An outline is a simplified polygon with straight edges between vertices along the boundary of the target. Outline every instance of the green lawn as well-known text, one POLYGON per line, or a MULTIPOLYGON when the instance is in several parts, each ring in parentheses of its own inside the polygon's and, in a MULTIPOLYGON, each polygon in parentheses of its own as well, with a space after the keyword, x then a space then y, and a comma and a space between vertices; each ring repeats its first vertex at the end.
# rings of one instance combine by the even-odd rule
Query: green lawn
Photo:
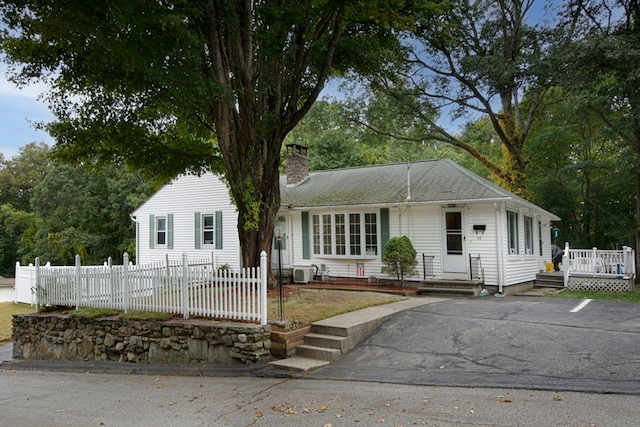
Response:
POLYGON ((15 314, 23 314, 35 312, 35 307, 28 304, 16 304, 12 302, 2 302, 0 305, 0 346, 11 341, 12 327, 12 316, 15 314))
POLYGON ((597 291, 588 291, 566 290, 554 295, 549 295, 546 297, 565 298, 578 298, 598 300, 606 300, 627 302, 640 303, 640 289, 637 289, 633 292, 626 292, 620 293, 597 291))

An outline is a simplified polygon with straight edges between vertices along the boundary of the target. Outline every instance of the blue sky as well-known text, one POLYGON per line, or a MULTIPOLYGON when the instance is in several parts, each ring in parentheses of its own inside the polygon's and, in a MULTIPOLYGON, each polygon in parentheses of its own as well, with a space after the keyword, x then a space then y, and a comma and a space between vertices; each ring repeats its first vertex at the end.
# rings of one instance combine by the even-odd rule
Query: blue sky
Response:
POLYGON ((44 102, 38 100, 39 95, 47 89, 44 85, 33 85, 19 90, 13 83, 7 81, 6 75, 7 65, 0 60, 0 150, 6 160, 18 155, 20 148, 31 142, 44 142, 49 145, 53 145, 53 140, 45 131, 38 131, 33 127, 35 122, 43 121, 47 122, 53 120, 53 114, 49 111, 44 102))

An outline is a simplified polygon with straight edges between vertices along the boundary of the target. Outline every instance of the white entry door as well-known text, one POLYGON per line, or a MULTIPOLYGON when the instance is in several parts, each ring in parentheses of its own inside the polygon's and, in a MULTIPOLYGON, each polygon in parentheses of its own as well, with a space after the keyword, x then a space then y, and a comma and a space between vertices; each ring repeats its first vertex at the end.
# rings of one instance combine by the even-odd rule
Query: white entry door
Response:
POLYGON ((468 275, 465 226, 464 209, 460 208, 447 208, 442 210, 443 220, 443 252, 442 256, 443 262, 443 278, 448 279, 468 279, 468 275))

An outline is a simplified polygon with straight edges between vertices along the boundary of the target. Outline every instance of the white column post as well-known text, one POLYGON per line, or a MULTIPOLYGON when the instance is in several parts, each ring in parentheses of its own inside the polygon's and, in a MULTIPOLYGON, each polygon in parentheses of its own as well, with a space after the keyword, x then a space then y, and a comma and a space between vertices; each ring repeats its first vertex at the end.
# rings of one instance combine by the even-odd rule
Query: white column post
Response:
POLYGON ((263 250, 260 255, 260 295, 261 325, 267 325, 267 253, 263 250))

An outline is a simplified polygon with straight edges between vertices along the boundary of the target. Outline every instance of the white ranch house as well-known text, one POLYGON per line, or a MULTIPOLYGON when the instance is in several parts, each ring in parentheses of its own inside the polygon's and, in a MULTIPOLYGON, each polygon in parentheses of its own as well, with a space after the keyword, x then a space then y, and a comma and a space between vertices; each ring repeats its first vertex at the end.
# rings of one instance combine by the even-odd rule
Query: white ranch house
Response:
MULTIPOLYGON (((287 172, 280 180, 282 202, 276 229, 282 240, 281 259, 285 270, 292 269, 296 282, 305 282, 317 274, 326 277, 385 277, 381 273, 384 245, 390 238, 407 235, 418 253, 418 274, 408 278, 416 281, 425 279, 460 280, 481 277, 488 288, 504 289, 518 285, 531 286, 538 272, 544 271, 546 263, 551 262, 551 222, 559 220, 557 216, 500 187, 447 159, 309 172, 305 147, 288 145, 287 172)), ((131 214, 137 225, 137 264, 180 258, 184 254, 195 257, 212 256, 215 267, 225 265, 233 269, 242 268, 237 230, 237 213, 222 177, 210 173, 200 176, 184 175, 162 188, 131 214)), ((271 265, 277 265, 278 257, 274 250, 271 265)))

